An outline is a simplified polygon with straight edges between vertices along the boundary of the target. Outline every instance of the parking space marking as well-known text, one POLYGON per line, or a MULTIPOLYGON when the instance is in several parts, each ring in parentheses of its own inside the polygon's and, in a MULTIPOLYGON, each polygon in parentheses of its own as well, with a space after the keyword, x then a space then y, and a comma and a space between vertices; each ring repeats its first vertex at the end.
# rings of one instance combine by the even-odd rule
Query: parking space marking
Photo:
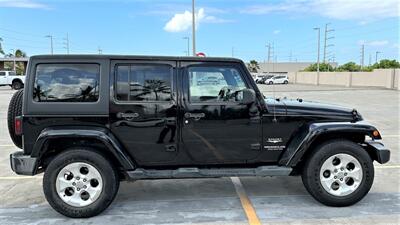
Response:
POLYGON ((29 179, 41 179, 44 177, 42 176, 3 176, 5 177, 0 177, 0 180, 22 180, 26 179, 24 180, 29 179))
POLYGON ((10 144, 8 145, 0 145, 0 147, 15 147, 15 145, 10 144))
POLYGON ((248 221, 250 225, 261 225, 261 223, 251 202, 247 195, 243 186, 239 178, 240 177, 231 177, 231 180, 235 188, 237 195, 238 195, 242 205, 242 207, 244 210, 246 214, 248 221))

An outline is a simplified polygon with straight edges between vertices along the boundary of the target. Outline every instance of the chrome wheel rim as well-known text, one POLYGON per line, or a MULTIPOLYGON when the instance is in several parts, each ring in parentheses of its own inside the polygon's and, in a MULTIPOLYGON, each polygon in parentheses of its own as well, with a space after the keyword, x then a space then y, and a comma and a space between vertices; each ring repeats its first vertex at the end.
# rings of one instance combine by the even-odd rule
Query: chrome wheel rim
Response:
POLYGON ((61 169, 57 176, 56 185, 56 190, 60 198, 67 204, 71 206, 78 207, 82 207, 90 205, 98 199, 102 191, 103 187, 103 182, 102 177, 99 171, 93 166, 87 163, 81 162, 76 162, 67 165, 61 169))
POLYGON ((337 154, 330 157, 322 164, 320 171, 320 180, 323 187, 328 193, 332 195, 341 197, 346 196, 354 192, 359 187, 363 177, 363 171, 360 162, 356 158, 349 154, 341 153, 342 154, 337 154))

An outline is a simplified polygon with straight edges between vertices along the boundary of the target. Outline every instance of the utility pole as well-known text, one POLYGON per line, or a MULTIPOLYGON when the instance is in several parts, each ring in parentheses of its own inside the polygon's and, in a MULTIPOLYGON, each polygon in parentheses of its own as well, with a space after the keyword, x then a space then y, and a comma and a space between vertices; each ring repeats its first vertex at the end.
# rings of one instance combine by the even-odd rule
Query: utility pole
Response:
POLYGON ((63 39, 66 41, 62 43, 66 46, 64 47, 67 51, 67 53, 68 55, 70 50, 69 47, 69 36, 67 32, 66 36, 67 37, 63 39))
POLYGON ((231 52, 232 59, 234 56, 234 47, 232 47, 231 52))
POLYGON ((376 51, 375 58, 375 63, 379 62, 378 61, 378 54, 382 53, 380 51, 376 51))
POLYGON ((313 29, 318 31, 318 36, 317 51, 317 85, 319 85, 319 81, 320 65, 320 28, 318 27, 319 28, 315 28, 313 29))
POLYGON ((369 64, 367 65, 371 66, 371 53, 369 53, 369 64))
POLYGON ((292 50, 290 50, 289 58, 289 62, 292 62, 292 50))
POLYGON ((190 38, 188 37, 183 37, 183 39, 187 40, 187 56, 191 55, 190 54, 190 38))
POLYGON ((268 48, 268 53, 267 62, 270 62, 271 56, 271 45, 269 42, 268 45, 265 46, 268 48))
POLYGON ((196 33, 195 16, 195 0, 192 0, 192 38, 193 56, 196 56, 196 36, 195 31, 196 33))
POLYGON ((102 54, 102 48, 101 50, 100 46, 98 46, 98 54, 102 54))
POLYGON ((326 23, 325 25, 324 42, 323 56, 323 60, 324 64, 326 62, 327 52, 327 48, 333 46, 333 44, 327 44, 327 42, 329 39, 333 39, 335 37, 333 36, 328 37, 328 35, 329 33, 334 31, 334 29, 328 29, 328 25, 330 25, 330 23, 326 23))
POLYGON ((14 57, 13 64, 13 71, 16 72, 16 64, 15 57, 16 59, 15 53, 15 49, 10 49, 10 50, 12 53, 13 59, 14 57))
POLYGON ((365 46, 363 43, 361 46, 361 61, 360 59, 361 70, 362 72, 364 65, 364 52, 365 46))
POLYGON ((53 36, 51 35, 46 35, 45 37, 50 39, 51 54, 53 55, 53 36))

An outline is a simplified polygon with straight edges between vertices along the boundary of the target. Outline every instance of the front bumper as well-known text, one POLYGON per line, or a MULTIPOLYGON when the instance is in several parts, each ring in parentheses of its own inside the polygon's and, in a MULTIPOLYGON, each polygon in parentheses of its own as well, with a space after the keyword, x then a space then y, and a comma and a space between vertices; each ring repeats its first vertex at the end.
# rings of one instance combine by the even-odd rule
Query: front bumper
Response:
POLYGON ((375 141, 367 141, 366 144, 368 149, 374 158, 374 160, 375 160, 381 164, 387 163, 390 159, 390 150, 385 147, 382 143, 375 141))
POLYGON ((24 155, 22 151, 18 151, 11 154, 10 155, 10 164, 13 171, 18 174, 23 175, 35 175, 37 170, 38 158, 31 157, 30 155, 24 155))

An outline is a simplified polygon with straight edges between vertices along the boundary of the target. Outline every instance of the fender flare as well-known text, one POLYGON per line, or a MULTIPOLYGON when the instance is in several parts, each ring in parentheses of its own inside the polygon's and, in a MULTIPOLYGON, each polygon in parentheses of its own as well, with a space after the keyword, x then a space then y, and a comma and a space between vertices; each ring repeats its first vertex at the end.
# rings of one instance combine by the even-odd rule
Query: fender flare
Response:
POLYGON ((117 159, 124 170, 131 170, 135 169, 135 164, 127 152, 112 133, 107 129, 99 127, 84 127, 80 128, 58 127, 51 127, 43 130, 38 137, 34 146, 32 150, 31 157, 36 157, 40 159, 47 150, 43 150, 49 140, 52 140, 60 138, 74 138, 95 139, 99 141, 104 144, 113 156, 117 159))
POLYGON ((302 127, 298 131, 291 140, 286 149, 279 160, 279 165, 293 167, 301 160, 303 155, 307 152, 312 144, 316 139, 322 135, 333 133, 346 134, 358 134, 370 136, 374 139, 381 139, 380 135, 374 137, 372 133, 377 130, 375 127, 367 123, 363 122, 351 123, 353 122, 327 122, 323 123, 312 123, 302 127))

